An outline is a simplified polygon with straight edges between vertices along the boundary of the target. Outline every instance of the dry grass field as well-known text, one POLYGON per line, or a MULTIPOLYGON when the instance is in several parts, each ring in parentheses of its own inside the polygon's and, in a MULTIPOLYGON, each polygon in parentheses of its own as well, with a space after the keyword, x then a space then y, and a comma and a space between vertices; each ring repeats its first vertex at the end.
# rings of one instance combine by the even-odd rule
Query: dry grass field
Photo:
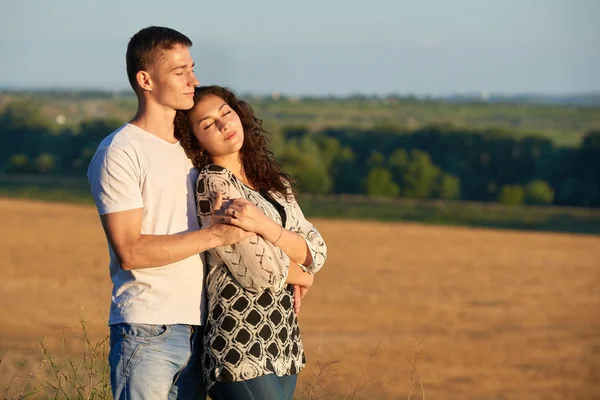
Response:
MULTIPOLYGON (((300 318, 309 367, 301 373, 297 396, 311 395, 315 398, 409 399, 409 382, 414 375, 413 398, 422 398, 421 383, 427 399, 562 399, 581 400, 600 399, 600 237, 590 236, 426 226, 415 224, 314 220, 329 244, 329 258, 302 307, 300 318), (410 365, 420 356, 415 369, 410 365)), ((60 353, 62 339, 75 340, 83 317, 93 340, 101 340, 107 333, 105 321, 110 292, 106 245, 94 207, 0 199, 0 321, 0 393, 5 397, 4 389, 15 374, 31 371, 41 357, 38 339, 43 338, 49 350, 60 353)))

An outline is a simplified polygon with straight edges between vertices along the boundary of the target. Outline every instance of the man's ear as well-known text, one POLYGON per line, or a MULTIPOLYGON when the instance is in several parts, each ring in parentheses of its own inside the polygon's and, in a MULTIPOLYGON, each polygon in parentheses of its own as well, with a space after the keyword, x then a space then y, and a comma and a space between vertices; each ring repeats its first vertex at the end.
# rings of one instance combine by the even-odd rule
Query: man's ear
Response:
POLYGON ((136 75, 136 79, 138 84, 142 90, 147 91, 152 91, 152 79, 150 75, 147 71, 138 71, 136 75))

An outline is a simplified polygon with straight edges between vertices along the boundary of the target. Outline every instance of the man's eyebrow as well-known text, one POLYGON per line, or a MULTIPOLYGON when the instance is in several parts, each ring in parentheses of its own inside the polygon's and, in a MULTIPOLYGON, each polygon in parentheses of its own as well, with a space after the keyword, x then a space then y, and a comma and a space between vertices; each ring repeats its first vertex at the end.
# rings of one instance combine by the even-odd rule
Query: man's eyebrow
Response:
MULTIPOLYGON (((210 116, 207 116, 201 119, 198 123, 200 123, 207 119, 209 119, 213 117, 209 115, 210 116)), ((225 103, 224 103, 219 107, 218 111, 220 111, 223 107, 227 105, 226 101, 225 103)))
MULTIPOLYGON (((182 69, 188 67, 188 64, 181 64, 183 65, 178 65, 173 68, 172 68, 170 72, 171 72, 177 69, 182 69)), ((195 63, 192 63, 191 68, 193 69, 195 67, 195 63)))

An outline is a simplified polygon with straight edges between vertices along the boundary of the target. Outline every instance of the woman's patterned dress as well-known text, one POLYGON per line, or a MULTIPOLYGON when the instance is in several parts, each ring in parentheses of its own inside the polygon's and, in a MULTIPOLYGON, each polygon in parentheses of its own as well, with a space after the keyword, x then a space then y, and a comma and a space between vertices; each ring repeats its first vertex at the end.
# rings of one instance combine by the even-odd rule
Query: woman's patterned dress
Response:
MULTIPOLYGON (((204 340, 203 361, 205 381, 209 390, 216 381, 241 381, 272 373, 280 376, 298 373, 306 365, 297 319, 293 309, 293 286, 285 283, 290 260, 284 252, 258 235, 232 245, 217 248, 206 251, 208 311, 204 340)), ((313 263, 302 268, 311 273, 316 273, 326 260, 326 246, 319 232, 304 216, 295 199, 288 202, 282 195, 259 193, 240 182, 228 169, 215 165, 209 165, 201 171, 197 182, 196 193, 198 217, 203 228, 210 226, 212 204, 218 192, 223 193, 223 199, 245 198, 257 206, 263 213, 289 230, 298 233, 304 237, 312 255, 313 263)))

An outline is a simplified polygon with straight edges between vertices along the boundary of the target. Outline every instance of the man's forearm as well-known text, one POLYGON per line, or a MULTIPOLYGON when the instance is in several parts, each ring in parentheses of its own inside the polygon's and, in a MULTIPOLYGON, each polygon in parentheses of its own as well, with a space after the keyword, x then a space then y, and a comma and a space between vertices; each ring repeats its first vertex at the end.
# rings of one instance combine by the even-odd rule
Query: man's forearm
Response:
POLYGON ((118 252, 122 270, 128 270, 150 268, 164 266, 187 258, 191 256, 212 248, 222 245, 221 237, 216 234, 211 228, 192 232, 170 235, 140 235, 135 241, 125 248, 118 252))

